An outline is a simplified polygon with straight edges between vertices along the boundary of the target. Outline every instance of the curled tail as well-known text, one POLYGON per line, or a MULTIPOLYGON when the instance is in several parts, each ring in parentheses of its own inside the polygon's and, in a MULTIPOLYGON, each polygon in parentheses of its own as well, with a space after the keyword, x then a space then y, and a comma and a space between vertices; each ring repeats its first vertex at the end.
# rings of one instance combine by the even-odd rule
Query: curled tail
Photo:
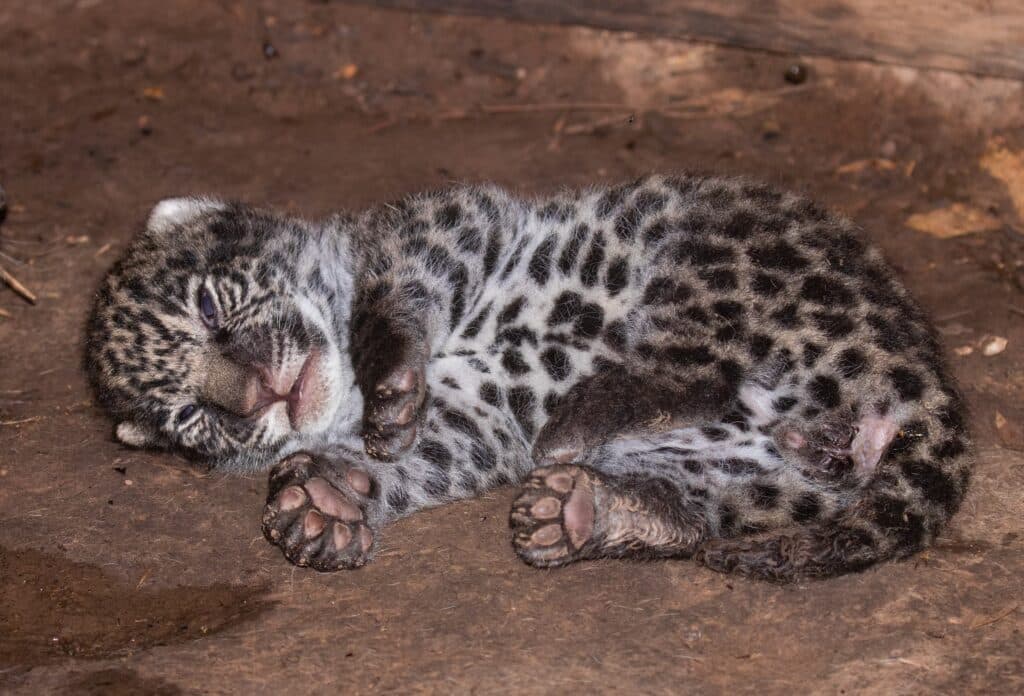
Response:
POLYGON ((806 578, 822 578, 862 570, 876 562, 895 557, 899 542, 845 521, 838 523, 834 521, 777 533, 769 536, 752 538, 714 538, 705 543, 697 552, 696 558, 708 567, 719 572, 734 573, 767 581, 786 582, 806 578))
POLYGON ((694 556, 711 569, 772 581, 783 582, 806 578, 823 578, 862 570, 877 562, 908 557, 929 545, 960 506, 968 484, 970 460, 965 453, 966 443, 961 434, 947 432, 948 438, 920 442, 904 447, 894 443, 879 474, 863 491, 859 499, 834 517, 804 526, 782 529, 755 537, 708 539, 694 556))

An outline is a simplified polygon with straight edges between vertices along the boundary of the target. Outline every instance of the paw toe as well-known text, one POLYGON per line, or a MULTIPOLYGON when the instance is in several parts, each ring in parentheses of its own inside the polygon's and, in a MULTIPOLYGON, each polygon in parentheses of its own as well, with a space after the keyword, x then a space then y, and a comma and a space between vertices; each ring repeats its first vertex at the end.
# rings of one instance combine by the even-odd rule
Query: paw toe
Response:
POLYGON ((353 536, 352 531, 348 525, 339 524, 334 525, 333 534, 333 541, 335 549, 343 549, 347 548, 351 541, 353 536))
POLYGON ((556 524, 549 524, 538 529, 530 535, 530 544, 536 546, 550 546, 558 542, 562 539, 562 530, 560 525, 556 524))
POLYGON ((544 497, 533 504, 530 509, 531 516, 536 519, 551 519, 557 517, 561 511, 562 507, 561 501, 553 497, 544 497))
POLYGON ((386 428, 377 425, 377 430, 364 432, 364 447, 367 454, 377 459, 385 461, 391 460, 410 448, 415 442, 417 434, 417 426, 413 423, 406 426, 397 428, 386 428))
POLYGON ((548 487, 560 493, 566 493, 573 489, 575 480, 571 472, 565 471, 558 471, 545 477, 545 482, 548 487))
POLYGON ((403 426, 409 424, 412 420, 416 412, 416 406, 414 402, 410 402, 405 404, 395 417, 395 424, 403 426))
POLYGON ((350 469, 346 475, 346 480, 353 490, 360 494, 365 496, 370 494, 372 487, 372 482, 368 473, 359 469, 350 469))
POLYGON ((322 532, 326 523, 324 516, 319 511, 310 509, 307 513, 303 521, 303 527, 306 538, 311 538, 319 536, 322 532))
POLYGON ((277 498, 277 506, 280 511, 287 512, 296 509, 301 506, 306 502, 307 497, 303 489, 298 486, 290 486, 283 491, 277 498))

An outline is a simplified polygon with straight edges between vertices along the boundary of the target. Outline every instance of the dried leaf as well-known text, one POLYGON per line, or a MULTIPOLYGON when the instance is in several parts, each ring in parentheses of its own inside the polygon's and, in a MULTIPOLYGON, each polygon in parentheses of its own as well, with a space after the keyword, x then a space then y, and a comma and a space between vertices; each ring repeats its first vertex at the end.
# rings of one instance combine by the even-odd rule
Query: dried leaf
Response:
POLYGON ((938 209, 925 213, 919 213, 912 215, 907 219, 906 224, 913 229, 944 239, 968 234, 995 230, 1001 227, 1001 223, 998 219, 982 210, 960 203, 955 203, 948 207, 938 209))
POLYGON ((152 101, 163 101, 166 96, 162 87, 147 87, 143 89, 142 95, 146 99, 152 101))
POLYGON ((870 158, 853 161, 841 166, 835 170, 837 174, 843 174, 858 173, 869 167, 873 168, 880 171, 890 171, 897 167, 896 163, 888 159, 882 158, 870 158))
POLYGON ((1024 222, 1024 152, 1013 152, 999 145, 997 141, 990 141, 988 152, 981 158, 980 166, 991 175, 1004 183, 1015 208, 1019 218, 1024 222))

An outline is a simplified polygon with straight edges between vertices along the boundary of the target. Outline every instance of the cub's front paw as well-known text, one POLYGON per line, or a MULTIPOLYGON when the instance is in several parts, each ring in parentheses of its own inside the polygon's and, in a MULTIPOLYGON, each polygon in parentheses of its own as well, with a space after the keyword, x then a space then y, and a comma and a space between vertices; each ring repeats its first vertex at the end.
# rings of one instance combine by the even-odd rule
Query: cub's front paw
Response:
POLYGON ((322 463, 303 453, 287 457, 271 471, 268 497, 263 515, 262 526, 265 537, 281 549, 287 559, 298 566, 308 566, 323 572, 360 567, 367 562, 374 540, 373 533, 366 521, 365 509, 376 487, 366 471, 336 463, 322 463))
POLYGON ((368 397, 364 409, 364 429, 363 433, 365 450, 372 457, 386 461, 396 457, 412 446, 416 438, 419 413, 426 395, 424 367, 421 363, 414 366, 402 365, 377 383, 368 397))

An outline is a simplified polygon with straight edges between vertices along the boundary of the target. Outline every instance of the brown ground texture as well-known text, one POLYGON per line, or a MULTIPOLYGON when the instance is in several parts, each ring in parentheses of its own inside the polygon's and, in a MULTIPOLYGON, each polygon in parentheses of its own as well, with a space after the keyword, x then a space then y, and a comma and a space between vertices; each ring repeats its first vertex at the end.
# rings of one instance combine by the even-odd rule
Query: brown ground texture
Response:
POLYGON ((1024 351, 1024 92, 1020 83, 914 69, 771 54, 595 31, 385 11, 342 3, 62 0, 43 3, 0 3, 0 181, 10 201, 0 238, 0 264, 39 296, 34 307, 0 287, 0 691, 12 693, 183 694, 362 692, 891 693, 1024 692, 1024 351), (173 455, 127 450, 113 442, 111 425, 92 403, 80 369, 81 331, 92 290, 155 201, 169 195, 207 191, 315 215, 457 180, 492 180, 530 193, 681 168, 750 175, 805 192, 855 218, 884 250, 935 317, 972 408, 978 461, 967 503, 935 548, 914 559, 827 581, 779 587, 715 574, 689 562, 589 562, 554 571, 534 571, 511 553, 506 517, 513 489, 409 517, 386 532, 378 559, 362 570, 325 575, 293 568, 259 534, 264 478, 232 478, 196 469, 173 455), (784 82, 786 68, 799 61, 809 73, 802 85, 784 82))

